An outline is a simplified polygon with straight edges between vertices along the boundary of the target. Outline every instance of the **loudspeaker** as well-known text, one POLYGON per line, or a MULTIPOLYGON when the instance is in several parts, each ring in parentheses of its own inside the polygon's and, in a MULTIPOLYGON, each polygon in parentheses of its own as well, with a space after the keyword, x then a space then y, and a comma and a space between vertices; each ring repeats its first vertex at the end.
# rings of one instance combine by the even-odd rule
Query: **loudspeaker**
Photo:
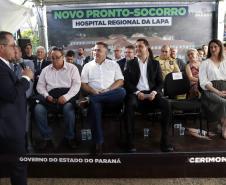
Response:
POLYGON ((31 41, 30 39, 26 39, 22 38, 23 39, 19 39, 17 40, 18 44, 21 48, 22 49, 24 49, 27 44, 32 42, 31 41))

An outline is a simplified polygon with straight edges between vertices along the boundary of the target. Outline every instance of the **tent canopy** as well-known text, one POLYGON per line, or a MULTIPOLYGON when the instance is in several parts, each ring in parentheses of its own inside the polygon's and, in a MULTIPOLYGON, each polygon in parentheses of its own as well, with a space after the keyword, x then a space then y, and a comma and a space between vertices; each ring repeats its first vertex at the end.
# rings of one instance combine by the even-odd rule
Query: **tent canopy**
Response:
POLYGON ((0 0, 1 7, 0 8, 1 13, 0 20, 0 30, 3 30, 8 31, 13 33, 15 32, 23 25, 27 18, 31 16, 32 14, 32 9, 21 5, 18 5, 8 0, 0 0))

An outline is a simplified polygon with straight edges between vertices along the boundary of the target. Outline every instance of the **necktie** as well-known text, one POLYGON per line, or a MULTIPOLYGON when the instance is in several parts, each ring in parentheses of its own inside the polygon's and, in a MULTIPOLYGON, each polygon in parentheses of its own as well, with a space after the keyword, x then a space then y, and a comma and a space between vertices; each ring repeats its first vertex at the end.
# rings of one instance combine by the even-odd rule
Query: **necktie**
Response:
POLYGON ((17 77, 19 76, 19 68, 18 64, 14 64, 14 72, 17 77))
POLYGON ((41 68, 41 63, 42 62, 38 61, 38 64, 37 67, 39 71, 41 68))

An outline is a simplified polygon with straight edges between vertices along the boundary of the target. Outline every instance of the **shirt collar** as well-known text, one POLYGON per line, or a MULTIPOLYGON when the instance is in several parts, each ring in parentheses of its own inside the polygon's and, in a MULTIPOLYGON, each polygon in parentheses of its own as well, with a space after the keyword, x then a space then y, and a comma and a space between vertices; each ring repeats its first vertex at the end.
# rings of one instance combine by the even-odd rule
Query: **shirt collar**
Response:
POLYGON ((37 59, 37 61, 42 63, 44 59, 39 60, 41 59, 37 59))
MULTIPOLYGON (((68 63, 64 61, 64 65, 63 66, 60 70, 67 69, 68 67, 68 63)), ((51 68, 55 70, 56 70, 53 66, 53 64, 51 64, 51 68)))
POLYGON ((97 65, 101 65, 105 63, 106 63, 106 57, 101 64, 97 63, 95 59, 94 60, 95 64, 97 65))
POLYGON ((5 60, 4 58, 0 57, 1 60, 10 68, 11 68, 9 61, 5 60))
POLYGON ((143 64, 143 65, 147 64, 148 60, 148 58, 146 58, 144 63, 139 59, 141 58, 136 58, 138 59, 138 63, 143 64))

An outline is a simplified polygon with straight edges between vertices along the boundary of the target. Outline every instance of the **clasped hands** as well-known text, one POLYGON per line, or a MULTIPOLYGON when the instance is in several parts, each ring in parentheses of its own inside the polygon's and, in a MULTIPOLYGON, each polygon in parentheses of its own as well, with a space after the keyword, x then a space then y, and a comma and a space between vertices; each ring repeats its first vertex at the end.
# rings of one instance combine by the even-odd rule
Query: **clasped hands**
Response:
POLYGON ((47 96, 46 99, 48 102, 56 104, 61 104, 62 105, 66 103, 66 98, 65 100, 64 96, 60 96, 59 98, 54 98, 51 96, 47 96))
POLYGON ((140 100, 144 101, 142 100, 147 99, 151 101, 154 100, 155 97, 157 93, 155 92, 157 91, 153 91, 148 94, 144 94, 143 92, 139 92, 137 95, 139 100, 140 100))
POLYGON ((96 94, 95 95, 107 92, 111 90, 112 89, 108 88, 106 89, 95 89, 95 92, 92 94, 96 94))

